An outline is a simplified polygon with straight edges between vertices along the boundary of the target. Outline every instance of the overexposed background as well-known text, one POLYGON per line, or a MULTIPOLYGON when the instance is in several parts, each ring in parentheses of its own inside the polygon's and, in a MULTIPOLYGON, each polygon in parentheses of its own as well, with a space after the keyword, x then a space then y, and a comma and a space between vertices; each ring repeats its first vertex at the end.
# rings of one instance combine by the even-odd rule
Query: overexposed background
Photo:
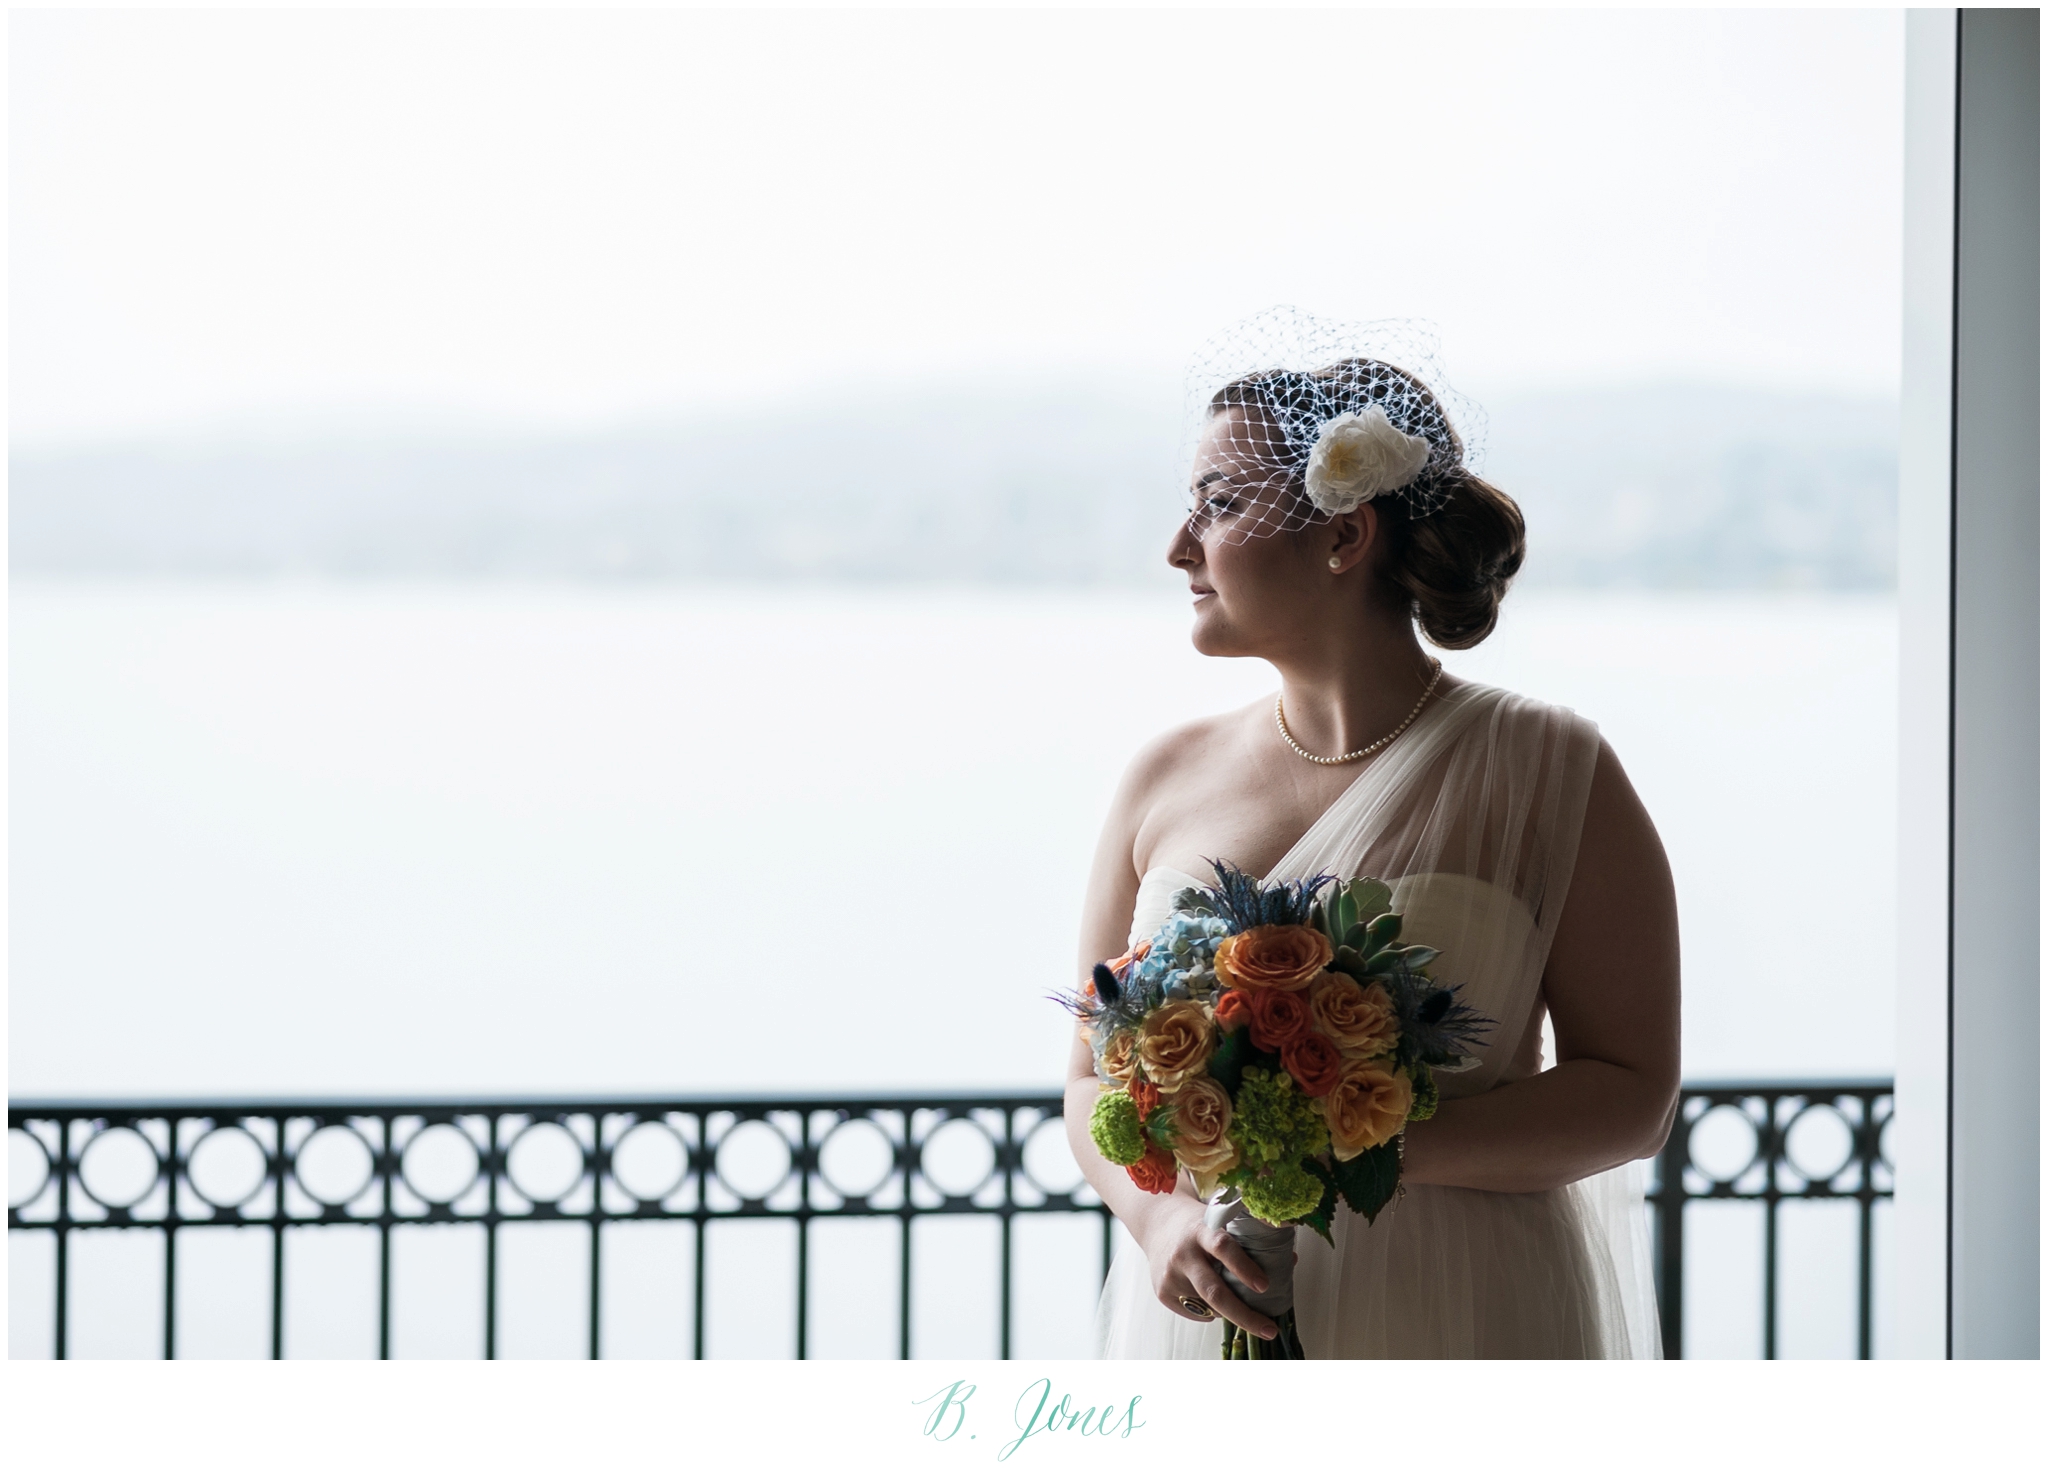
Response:
POLYGON ((25 13, 12 28, 13 432, 21 443, 379 412, 586 425, 691 406, 839 395, 868 380, 1107 368, 1176 380, 1190 349, 1217 327, 1280 301, 1339 317, 1425 316, 1438 322, 1468 391, 1657 375, 1891 393, 1897 383, 1901 22, 1897 12, 627 13, 25 13))

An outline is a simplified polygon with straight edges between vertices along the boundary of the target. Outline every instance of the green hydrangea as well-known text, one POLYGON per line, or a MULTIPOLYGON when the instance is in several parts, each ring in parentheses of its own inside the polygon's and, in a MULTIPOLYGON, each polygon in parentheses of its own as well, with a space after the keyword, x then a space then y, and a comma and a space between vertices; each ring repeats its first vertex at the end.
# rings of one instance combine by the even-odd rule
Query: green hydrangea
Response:
POLYGON ((1098 1098, 1089 1121, 1090 1136, 1101 1155, 1116 1165, 1129 1166, 1141 1161, 1146 1151, 1144 1132, 1136 1104, 1126 1089, 1105 1090, 1098 1098))
POLYGON ((1296 1162, 1276 1165, 1264 1173, 1243 1176, 1237 1185, 1248 1211, 1265 1222, 1277 1225, 1294 1222, 1312 1212, 1321 1201, 1325 1186, 1323 1180, 1309 1173, 1296 1162))
POLYGON ((1304 1158, 1324 1150, 1329 1144, 1327 1128, 1316 1100, 1301 1093, 1288 1073, 1257 1068, 1245 1068, 1236 1098, 1228 1134, 1247 1170, 1256 1171, 1282 1164, 1298 1165, 1304 1158))
POLYGON ((1408 1119, 1412 1121, 1426 1121, 1436 1113, 1440 1099, 1439 1090, 1432 1071, 1428 1067, 1418 1065, 1410 1073, 1413 1097, 1408 1119))

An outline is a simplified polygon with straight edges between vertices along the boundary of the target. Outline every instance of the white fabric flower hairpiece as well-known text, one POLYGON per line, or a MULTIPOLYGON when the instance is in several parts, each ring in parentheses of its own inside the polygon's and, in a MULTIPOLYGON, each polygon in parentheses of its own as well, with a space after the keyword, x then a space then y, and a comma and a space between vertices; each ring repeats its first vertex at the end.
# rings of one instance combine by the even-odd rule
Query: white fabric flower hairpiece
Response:
POLYGON ((1432 455, 1428 438, 1406 434, 1394 426, 1383 409, 1376 406, 1364 412, 1346 412, 1322 424, 1307 462, 1305 488, 1310 501, 1320 510, 1333 515, 1346 513, 1377 497, 1403 489, 1415 480, 1432 455))
POLYGON ((1441 510, 1463 471, 1478 468, 1483 450, 1485 414, 1445 382, 1433 327, 1418 321, 1388 320, 1353 323, 1322 319, 1288 307, 1275 307, 1225 330, 1200 348, 1189 368, 1187 487, 1192 490, 1218 470, 1284 486, 1282 492, 1214 501, 1195 494, 1188 504, 1190 528, 1232 544, 1307 527, 1380 497, 1396 495, 1410 520, 1441 510))

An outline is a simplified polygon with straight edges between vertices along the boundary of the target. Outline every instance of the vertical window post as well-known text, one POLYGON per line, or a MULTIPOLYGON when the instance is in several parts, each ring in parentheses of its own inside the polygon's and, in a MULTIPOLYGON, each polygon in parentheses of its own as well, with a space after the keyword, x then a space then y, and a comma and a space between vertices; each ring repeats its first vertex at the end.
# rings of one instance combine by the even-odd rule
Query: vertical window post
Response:
POLYGON ((1970 9, 1908 12, 1901 476, 1901 881, 1897 1119, 1893 1131, 1899 1175, 1894 1353, 1911 1356, 2028 1357, 2039 1355, 2039 471, 2038 12, 1970 9))

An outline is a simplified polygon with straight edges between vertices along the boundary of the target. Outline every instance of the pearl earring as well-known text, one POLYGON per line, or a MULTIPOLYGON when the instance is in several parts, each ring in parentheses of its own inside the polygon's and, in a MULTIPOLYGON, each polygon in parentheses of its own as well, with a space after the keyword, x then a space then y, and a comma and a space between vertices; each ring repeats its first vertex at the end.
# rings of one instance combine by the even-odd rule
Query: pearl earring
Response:
POLYGON ((1328 565, 1333 572, 1342 570, 1342 561, 1339 556, 1333 555, 1329 558, 1328 565))

